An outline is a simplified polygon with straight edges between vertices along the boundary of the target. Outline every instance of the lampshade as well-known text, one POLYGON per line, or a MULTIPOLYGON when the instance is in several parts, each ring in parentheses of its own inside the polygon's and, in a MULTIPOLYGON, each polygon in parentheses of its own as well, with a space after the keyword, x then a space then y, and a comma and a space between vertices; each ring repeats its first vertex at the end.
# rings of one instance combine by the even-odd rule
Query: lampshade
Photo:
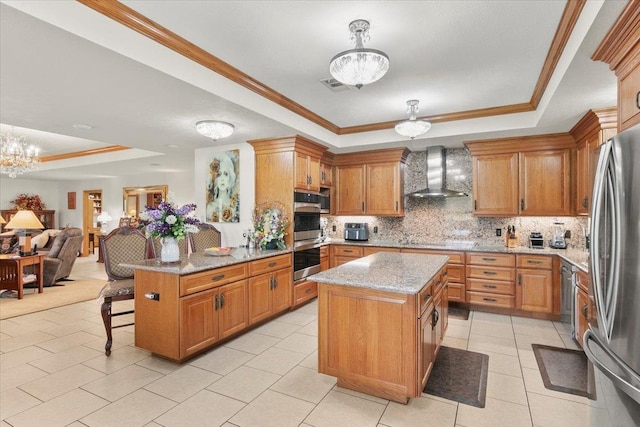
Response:
POLYGON ((369 36, 368 32, 370 25, 368 21, 360 19, 351 22, 349 28, 352 34, 351 38, 354 39, 356 44, 355 49, 347 50, 336 55, 330 62, 330 73, 335 79, 344 84, 354 86, 359 89, 364 85, 372 83, 378 80, 386 74, 389 68, 389 58, 384 52, 377 50, 364 48, 363 43, 365 38, 368 42, 369 36))
POLYGON ((430 129, 431 123, 424 120, 417 120, 416 117, 418 111, 418 100, 409 100, 407 103, 407 111, 410 116, 408 120, 399 123, 395 125, 395 130, 398 134, 409 137, 412 139, 425 133, 430 129))
POLYGON ((217 140, 221 138, 225 138, 231 135, 234 130, 234 126, 231 124, 226 122, 210 120, 204 120, 196 123, 196 130, 204 136, 217 140))
POLYGON ((0 224, 5 224, 6 222, 6 221, 0 214, 0 224))
POLYGON ((112 220, 112 218, 107 211, 102 211, 102 212, 97 218, 97 222, 98 220, 101 224, 100 232, 103 234, 106 234, 108 230, 107 229, 107 223, 112 220))
POLYGON ((20 210, 15 213, 10 220, 6 225, 5 228, 10 229, 43 229, 45 228, 34 213, 30 210, 20 210))

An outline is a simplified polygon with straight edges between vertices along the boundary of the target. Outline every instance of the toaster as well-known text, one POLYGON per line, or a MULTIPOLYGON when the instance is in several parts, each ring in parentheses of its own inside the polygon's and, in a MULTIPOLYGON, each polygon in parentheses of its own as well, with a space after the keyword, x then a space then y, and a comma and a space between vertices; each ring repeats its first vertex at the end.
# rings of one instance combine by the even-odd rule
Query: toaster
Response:
POLYGON ((368 227, 368 223, 345 223, 344 234, 344 239, 352 241, 367 241, 369 236, 368 227))
POLYGON ((530 234, 529 241, 529 247, 533 249, 544 249, 544 240, 542 234, 538 232, 533 232, 530 234))

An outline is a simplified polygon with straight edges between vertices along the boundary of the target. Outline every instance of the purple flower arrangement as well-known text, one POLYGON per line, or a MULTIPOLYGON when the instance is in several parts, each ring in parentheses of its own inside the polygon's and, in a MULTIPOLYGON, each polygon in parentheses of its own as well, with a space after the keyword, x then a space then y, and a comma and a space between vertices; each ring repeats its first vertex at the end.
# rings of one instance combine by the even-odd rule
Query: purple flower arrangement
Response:
POLYGON ((167 201, 163 201, 156 207, 146 206, 144 211, 139 214, 139 228, 146 230, 146 233, 154 237, 182 239, 189 233, 198 233, 198 228, 199 220, 191 216, 196 209, 196 204, 186 204, 181 207, 167 201))

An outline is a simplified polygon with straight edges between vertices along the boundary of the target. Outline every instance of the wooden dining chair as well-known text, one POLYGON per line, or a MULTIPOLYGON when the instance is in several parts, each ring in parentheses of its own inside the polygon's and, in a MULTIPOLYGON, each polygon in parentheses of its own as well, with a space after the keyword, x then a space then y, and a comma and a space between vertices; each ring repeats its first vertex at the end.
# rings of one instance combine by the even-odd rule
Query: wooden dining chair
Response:
POLYGON ((221 247, 221 232, 214 227, 213 225, 205 223, 200 223, 198 226, 200 232, 188 234, 192 252, 203 252, 205 248, 216 247, 221 247))
POLYGON ((101 249, 103 255, 105 270, 108 277, 108 281, 100 292, 98 298, 102 299, 101 312, 107 336, 105 347, 105 353, 108 357, 111 353, 112 339, 112 329, 133 325, 133 322, 112 326, 112 317, 120 316, 134 313, 134 309, 112 313, 112 302, 134 299, 134 269, 119 265, 125 262, 134 262, 147 259, 147 239, 145 235, 135 228, 129 227, 119 227, 112 231, 100 241, 101 249))

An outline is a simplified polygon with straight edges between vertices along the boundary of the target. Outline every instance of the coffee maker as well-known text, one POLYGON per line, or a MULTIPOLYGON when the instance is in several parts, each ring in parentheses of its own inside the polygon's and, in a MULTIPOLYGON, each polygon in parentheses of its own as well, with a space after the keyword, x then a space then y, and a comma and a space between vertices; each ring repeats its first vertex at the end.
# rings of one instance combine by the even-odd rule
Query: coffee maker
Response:
POLYGON ((566 249, 567 247, 565 238, 566 230, 563 223, 556 220, 553 224, 553 228, 552 237, 549 246, 555 249, 566 249))

